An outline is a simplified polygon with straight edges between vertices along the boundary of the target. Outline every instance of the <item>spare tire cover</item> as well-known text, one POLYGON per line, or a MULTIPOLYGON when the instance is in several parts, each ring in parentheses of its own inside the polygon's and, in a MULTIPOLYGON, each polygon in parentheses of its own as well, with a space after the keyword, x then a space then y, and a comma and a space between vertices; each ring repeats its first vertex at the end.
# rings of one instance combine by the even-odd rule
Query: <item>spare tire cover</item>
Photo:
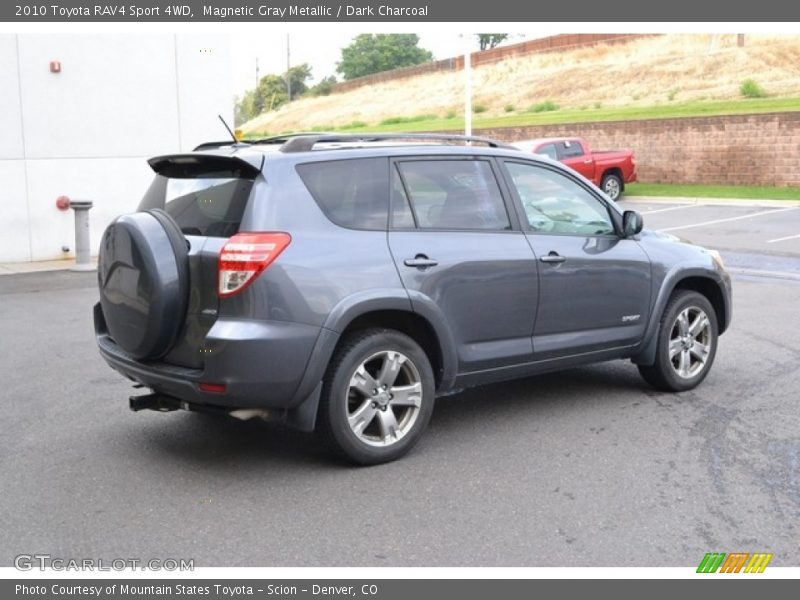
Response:
POLYGON ((174 344, 185 320, 189 291, 188 243, 173 219, 163 211, 159 209, 120 216, 105 231, 101 241, 98 264, 98 280, 101 306, 109 334, 120 347, 137 359, 155 359, 164 356, 174 344))

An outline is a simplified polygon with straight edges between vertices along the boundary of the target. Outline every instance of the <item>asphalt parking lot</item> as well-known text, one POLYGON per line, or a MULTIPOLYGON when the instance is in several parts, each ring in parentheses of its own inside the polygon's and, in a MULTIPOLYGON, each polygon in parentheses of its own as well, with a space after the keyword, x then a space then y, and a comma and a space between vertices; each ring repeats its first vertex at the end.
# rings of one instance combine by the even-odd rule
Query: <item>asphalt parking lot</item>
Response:
POLYGON ((648 389, 631 363, 616 362, 476 389, 439 400, 428 432, 413 454, 394 464, 355 469, 328 458, 311 437, 260 423, 217 419, 191 413, 130 413, 126 405, 132 388, 102 362, 94 347, 90 311, 96 297, 93 274, 59 273, 0 276, 0 314, 3 424, 0 430, 0 523, 0 565, 10 566, 17 554, 45 553, 66 558, 192 558, 201 566, 696 566, 707 551, 773 552, 772 565, 800 566, 800 412, 797 405, 800 386, 800 310, 800 208, 733 207, 630 203, 644 214, 646 226, 663 229, 721 250, 734 275, 734 318, 731 330, 722 337, 715 365, 702 387, 678 396, 648 389))

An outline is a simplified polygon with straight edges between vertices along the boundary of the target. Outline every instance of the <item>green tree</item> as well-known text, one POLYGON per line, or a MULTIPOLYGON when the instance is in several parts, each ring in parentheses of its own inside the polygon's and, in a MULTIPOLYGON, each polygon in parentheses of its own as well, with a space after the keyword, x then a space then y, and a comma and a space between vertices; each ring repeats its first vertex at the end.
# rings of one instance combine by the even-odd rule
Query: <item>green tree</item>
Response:
POLYGON ((284 81, 288 78, 291 82, 291 90, 292 100, 301 96, 307 91, 307 80, 311 78, 312 72, 310 65, 303 63, 303 64, 292 67, 285 73, 282 76, 284 81))
POLYGON ((477 34, 478 39, 481 51, 495 47, 508 38, 508 34, 492 33, 490 34, 477 34))
POLYGON ((288 101, 287 78, 291 85, 291 92, 293 100, 302 95, 307 89, 306 81, 311 77, 311 67, 305 63, 291 68, 281 75, 269 74, 262 77, 255 91, 254 106, 256 115, 266 111, 274 110, 288 101))
POLYGON ((255 90, 247 90, 241 98, 237 97, 235 102, 234 123, 236 127, 250 120, 257 114, 255 111, 255 90))
POLYGON ((342 59, 337 64, 337 71, 347 80, 371 74, 390 70, 401 67, 416 65, 432 60, 433 56, 430 51, 418 47, 419 37, 414 34, 359 34, 350 45, 342 49, 342 59))
POLYGON ((316 84, 307 90, 306 95, 313 96, 326 96, 330 94, 337 82, 336 77, 332 75, 324 78, 316 84))
POLYGON ((261 78, 257 87, 254 93, 254 116, 263 112, 273 110, 286 102, 288 97, 286 81, 283 77, 273 74, 268 74, 261 78))

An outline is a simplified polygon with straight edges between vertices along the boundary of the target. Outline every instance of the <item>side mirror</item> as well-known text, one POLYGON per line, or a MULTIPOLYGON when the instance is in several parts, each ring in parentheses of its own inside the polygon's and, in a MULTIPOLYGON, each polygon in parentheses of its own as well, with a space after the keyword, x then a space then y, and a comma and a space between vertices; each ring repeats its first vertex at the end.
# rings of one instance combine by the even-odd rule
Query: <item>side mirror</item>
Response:
POLYGON ((643 228, 643 219, 641 215, 635 211, 629 211, 631 210, 623 212, 623 231, 624 237, 628 238, 640 233, 643 228))

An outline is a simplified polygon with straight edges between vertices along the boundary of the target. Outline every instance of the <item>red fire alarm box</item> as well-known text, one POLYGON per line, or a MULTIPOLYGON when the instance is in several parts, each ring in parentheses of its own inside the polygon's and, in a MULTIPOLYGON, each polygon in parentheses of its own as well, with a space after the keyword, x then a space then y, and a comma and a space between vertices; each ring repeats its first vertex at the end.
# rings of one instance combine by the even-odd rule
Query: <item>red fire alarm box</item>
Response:
POLYGON ((60 61, 50 61, 50 72, 53 73, 60 73, 61 71, 61 65, 60 61))

